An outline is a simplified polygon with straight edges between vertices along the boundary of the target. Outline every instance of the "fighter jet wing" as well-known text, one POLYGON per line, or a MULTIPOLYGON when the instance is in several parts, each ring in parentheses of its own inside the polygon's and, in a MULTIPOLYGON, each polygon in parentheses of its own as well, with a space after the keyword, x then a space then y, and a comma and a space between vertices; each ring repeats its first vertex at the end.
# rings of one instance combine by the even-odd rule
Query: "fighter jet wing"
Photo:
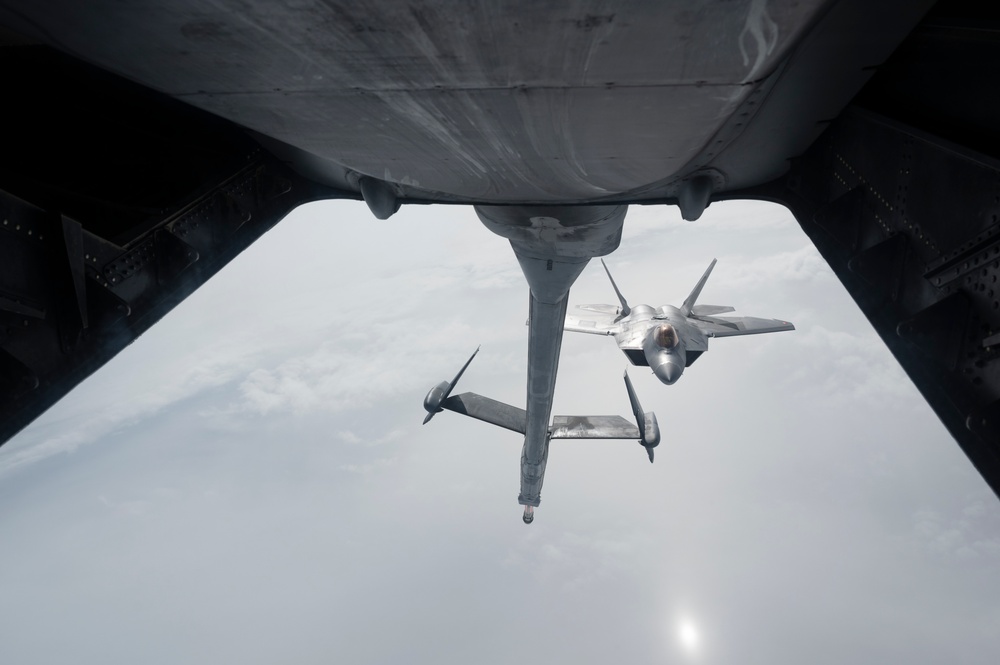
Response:
POLYGON ((723 337, 765 333, 794 330, 794 325, 790 322, 774 319, 767 319, 752 317, 722 317, 700 316, 690 318, 690 321, 708 335, 714 337, 723 337))
POLYGON ((600 335, 612 335, 621 330, 616 320, 620 311, 618 307, 610 305, 581 305, 575 307, 573 313, 567 315, 564 328, 566 331, 579 332, 600 335))

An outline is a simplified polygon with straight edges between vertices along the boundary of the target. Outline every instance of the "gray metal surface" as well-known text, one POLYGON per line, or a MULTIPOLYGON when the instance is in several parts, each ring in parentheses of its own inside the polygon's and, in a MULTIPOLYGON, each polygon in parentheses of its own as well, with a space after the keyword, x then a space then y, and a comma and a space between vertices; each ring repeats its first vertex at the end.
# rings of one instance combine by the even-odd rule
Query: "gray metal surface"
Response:
POLYGON ((522 434, 525 433, 526 414, 525 410, 473 393, 464 393, 451 397, 443 403, 443 408, 522 434))
POLYGON ((551 427, 551 439, 640 439, 640 434, 638 427, 621 416, 554 416, 551 427))
MULTIPOLYGON (((788 178, 758 192, 762 198, 784 200, 899 362, 994 491, 1000 494, 1000 205, 1000 158, 969 149, 866 108, 852 108, 794 167, 788 178)), ((870 100, 871 105, 890 112, 885 100, 870 100)), ((1000 71, 999 57, 993 63, 994 71, 1000 71)))
POLYGON ((708 193, 777 177, 819 131, 816 121, 832 116, 868 76, 863 67, 882 60, 928 6, 919 2, 868 3, 824 0, 626 1, 609 6, 597 0, 573 0, 557 4, 427 1, 416 5, 389 0, 306 2, 160 0, 26 3, 10 0, 0 4, 0 25, 250 129, 269 139, 266 147, 306 175, 337 188, 357 191, 362 175, 387 182, 405 198, 508 203, 572 203, 625 195, 631 200, 676 197, 691 182, 708 182, 708 193), (806 68, 835 60, 825 84, 797 103, 804 112, 790 117, 763 101, 804 56, 806 68), (738 146, 754 139, 749 118, 786 123, 781 142, 738 146), (739 158, 717 167, 723 151, 757 159, 753 174, 741 172, 739 158), (841 21, 851 21, 850 46, 844 44, 841 21))

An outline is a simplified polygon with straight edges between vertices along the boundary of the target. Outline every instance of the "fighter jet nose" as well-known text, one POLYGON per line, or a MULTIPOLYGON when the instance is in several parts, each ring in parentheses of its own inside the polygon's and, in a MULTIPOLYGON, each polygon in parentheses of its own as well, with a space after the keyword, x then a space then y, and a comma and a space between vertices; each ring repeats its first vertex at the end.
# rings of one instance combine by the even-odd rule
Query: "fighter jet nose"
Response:
POLYGON ((663 384, 671 385, 679 379, 683 371, 683 367, 671 361, 668 361, 653 368, 654 373, 663 384))

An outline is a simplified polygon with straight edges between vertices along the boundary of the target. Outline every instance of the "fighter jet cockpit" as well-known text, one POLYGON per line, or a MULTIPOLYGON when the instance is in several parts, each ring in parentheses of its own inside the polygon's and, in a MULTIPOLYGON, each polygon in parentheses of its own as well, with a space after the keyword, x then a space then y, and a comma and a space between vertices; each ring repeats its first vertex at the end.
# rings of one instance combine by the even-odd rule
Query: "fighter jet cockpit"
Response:
POLYGON ((665 323, 653 328, 648 332, 643 348, 644 355, 647 363, 662 383, 670 385, 676 382, 680 377, 686 364, 684 346, 675 327, 669 323, 665 323))
POLYGON ((654 338, 656 345, 662 348, 670 350, 676 347, 679 341, 678 335, 674 327, 669 324, 664 324, 655 329, 654 338))

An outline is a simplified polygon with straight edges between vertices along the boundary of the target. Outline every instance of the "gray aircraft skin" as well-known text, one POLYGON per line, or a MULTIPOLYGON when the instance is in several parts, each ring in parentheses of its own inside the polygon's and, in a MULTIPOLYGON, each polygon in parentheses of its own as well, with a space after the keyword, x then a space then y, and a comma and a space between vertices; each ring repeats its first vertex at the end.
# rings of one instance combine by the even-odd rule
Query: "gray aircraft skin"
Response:
POLYGON ((590 334, 613 336, 619 347, 633 365, 648 366, 662 383, 672 385, 680 378, 685 369, 707 350, 709 338, 756 334, 794 330, 794 324, 782 320, 751 317, 719 317, 714 315, 736 310, 730 306, 702 305, 695 304, 716 263, 714 259, 680 308, 670 305, 664 305, 657 308, 643 304, 630 306, 616 285, 606 264, 602 263, 621 305, 583 305, 575 307, 576 313, 566 318, 565 330, 590 334))

